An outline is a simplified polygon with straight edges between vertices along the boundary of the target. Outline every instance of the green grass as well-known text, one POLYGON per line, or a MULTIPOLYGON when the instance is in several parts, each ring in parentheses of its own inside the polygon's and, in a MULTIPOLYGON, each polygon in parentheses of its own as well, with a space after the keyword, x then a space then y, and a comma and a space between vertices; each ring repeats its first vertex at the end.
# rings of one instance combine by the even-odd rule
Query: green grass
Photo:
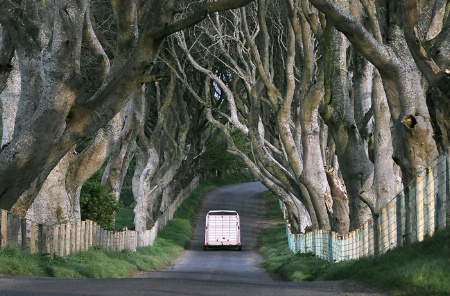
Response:
POLYGON ((431 238, 427 238, 421 243, 416 243, 410 246, 393 250, 381 256, 341 263, 331 266, 327 273, 323 275, 323 279, 355 278, 361 280, 374 283, 382 287, 393 289, 396 295, 450 295, 450 229, 439 231, 431 238))
MULTIPOLYGON (((294 281, 304 281, 350 279, 354 279, 364 282, 392 291, 393 295, 450 295, 450 229, 438 231, 433 237, 425 239, 423 243, 417 243, 410 246, 393 250, 381 256, 331 264, 326 261, 317 258, 310 254, 293 254, 288 249, 284 225, 280 219, 280 211, 277 218, 273 213, 268 218, 281 222, 264 232, 260 239, 260 252, 265 259, 263 265, 267 271, 287 280, 294 281)), ((276 199, 270 194, 266 194, 272 212, 280 209, 276 199)))
POLYGON ((277 224, 274 226, 264 231, 260 238, 260 247, 259 251, 264 259, 263 267, 270 273, 285 280, 294 281, 309 281, 313 280, 327 268, 330 264, 325 261, 319 259, 310 254, 294 254, 289 250, 285 231, 285 222, 282 220, 280 208, 278 201, 269 191, 263 194, 268 202, 268 218, 277 224))
MULTIPOLYGON (((171 264, 184 250, 192 235, 192 220, 196 211, 200 206, 203 196, 210 191, 228 184, 252 181, 249 177, 242 175, 233 175, 226 177, 202 182, 186 201, 175 211, 174 217, 158 235, 153 246, 140 248, 134 252, 126 250, 121 252, 113 252, 95 248, 62 258, 39 254, 31 254, 16 248, 9 247, 0 249, 0 275, 43 276, 66 278, 128 278, 138 271, 150 271, 159 270, 171 264)), ((133 214, 132 209, 121 211, 116 219, 119 229, 125 227, 132 228, 133 214)))

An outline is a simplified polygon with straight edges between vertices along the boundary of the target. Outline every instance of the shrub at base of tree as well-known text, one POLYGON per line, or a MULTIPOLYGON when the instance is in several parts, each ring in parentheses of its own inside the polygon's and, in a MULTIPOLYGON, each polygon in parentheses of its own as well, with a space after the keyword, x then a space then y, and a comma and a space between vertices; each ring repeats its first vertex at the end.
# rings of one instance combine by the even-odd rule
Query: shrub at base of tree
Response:
POLYGON ((110 193, 106 187, 101 184, 98 180, 102 176, 97 173, 83 185, 80 197, 81 220, 91 220, 97 222, 100 226, 106 230, 114 230, 115 226, 115 214, 122 206, 121 202, 117 201, 114 196, 110 193))

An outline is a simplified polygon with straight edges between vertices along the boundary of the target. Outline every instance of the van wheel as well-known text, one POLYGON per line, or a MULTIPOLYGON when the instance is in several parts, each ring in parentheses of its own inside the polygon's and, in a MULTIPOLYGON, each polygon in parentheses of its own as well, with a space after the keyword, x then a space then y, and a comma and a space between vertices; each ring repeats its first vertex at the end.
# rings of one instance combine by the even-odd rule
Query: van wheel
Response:
POLYGON ((207 246, 204 246, 203 249, 205 252, 207 250, 207 246))
POLYGON ((242 250, 242 246, 239 246, 238 249, 240 252, 242 250))

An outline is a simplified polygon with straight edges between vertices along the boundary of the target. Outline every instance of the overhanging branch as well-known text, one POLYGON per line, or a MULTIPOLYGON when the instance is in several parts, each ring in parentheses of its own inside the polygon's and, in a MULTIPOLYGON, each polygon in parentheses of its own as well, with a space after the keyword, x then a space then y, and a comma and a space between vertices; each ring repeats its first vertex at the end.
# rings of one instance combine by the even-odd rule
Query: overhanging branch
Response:
POLYGON ((249 4, 255 0, 219 0, 212 2, 204 1, 197 6, 191 14, 180 20, 173 23, 167 25, 156 32, 155 35, 156 39, 161 39, 170 35, 174 33, 182 30, 192 26, 200 22, 208 16, 209 14, 222 11, 239 8, 249 4))

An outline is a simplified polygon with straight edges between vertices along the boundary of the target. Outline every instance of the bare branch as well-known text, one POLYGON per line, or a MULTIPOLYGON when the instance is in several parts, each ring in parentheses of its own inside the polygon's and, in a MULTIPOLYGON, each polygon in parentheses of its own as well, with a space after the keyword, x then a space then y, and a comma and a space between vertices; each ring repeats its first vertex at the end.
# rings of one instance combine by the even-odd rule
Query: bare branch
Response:
POLYGON ((91 15, 89 5, 86 10, 85 19, 85 26, 84 28, 87 41, 90 46, 92 51, 93 51, 94 55, 100 59, 100 64, 102 69, 101 73, 102 82, 106 78, 110 71, 110 63, 109 59, 96 35, 92 25, 91 19, 91 15))
POLYGON ((365 57, 369 61, 376 66, 379 70, 391 75, 395 72, 392 66, 393 62, 392 57, 387 49, 374 38, 362 25, 356 18, 348 14, 335 3, 335 1, 325 0, 309 0, 312 4, 326 15, 328 20, 332 22, 336 29, 345 34, 345 35, 352 43, 365 57))
POLYGON ((178 21, 171 23, 157 31, 155 35, 156 39, 160 39, 168 36, 174 33, 182 30, 192 26, 200 22, 204 19, 210 14, 217 12, 233 9, 239 8, 249 4, 255 0, 219 0, 217 1, 203 1, 194 9, 192 13, 178 21))

